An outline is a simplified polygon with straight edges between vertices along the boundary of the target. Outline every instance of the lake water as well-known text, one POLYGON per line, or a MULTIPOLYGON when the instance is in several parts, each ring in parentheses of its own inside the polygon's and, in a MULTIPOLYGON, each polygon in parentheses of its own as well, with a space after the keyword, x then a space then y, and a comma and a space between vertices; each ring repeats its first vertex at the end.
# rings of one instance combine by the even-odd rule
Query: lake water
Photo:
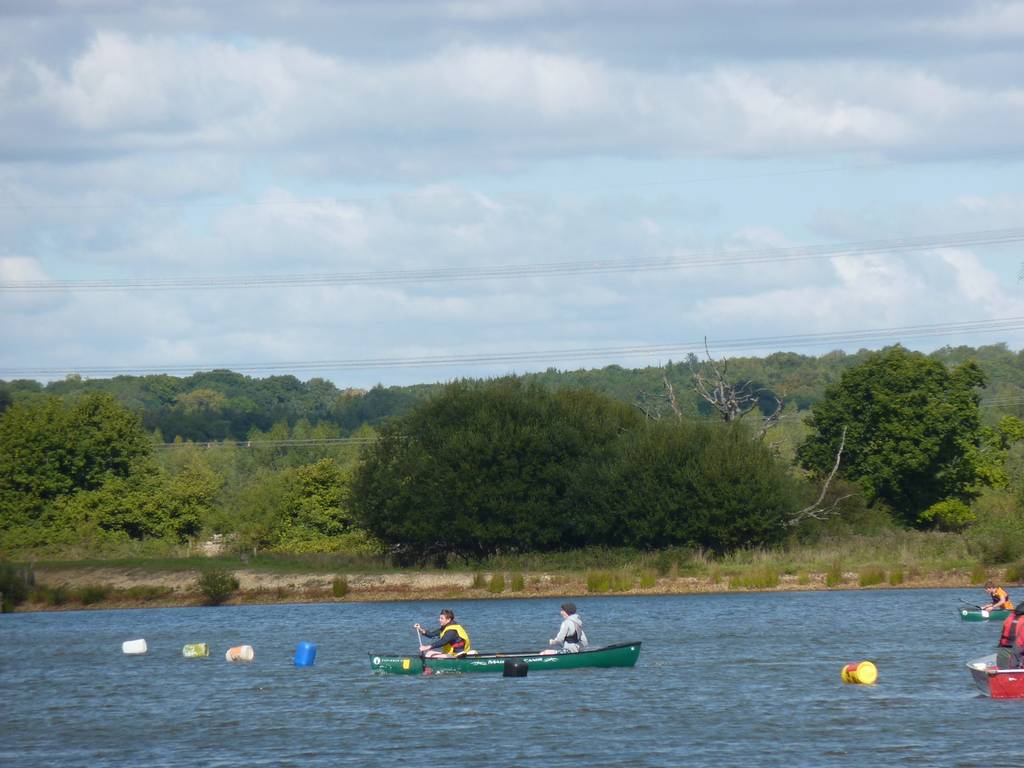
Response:
POLYGON ((995 649, 999 623, 966 623, 957 616, 959 598, 977 602, 985 595, 979 590, 914 590, 575 598, 592 645, 642 639, 643 649, 636 668, 536 673, 522 679, 488 675, 389 677, 370 674, 367 651, 414 653, 414 622, 435 625, 439 607, 452 607, 480 650, 541 649, 558 628, 558 599, 252 606, 6 614, 0 618, 0 766, 397 766, 573 766, 957 766, 1022 763, 1024 701, 992 701, 979 695, 964 664, 995 649), (841 684, 842 665, 868 659, 878 665, 879 683, 872 687, 841 684), (295 668, 291 659, 300 640, 318 644, 315 667, 295 668), (223 658, 227 647, 252 644, 255 662, 231 665, 223 658), (211 658, 183 660, 180 647, 189 642, 209 642, 211 658), (122 640, 146 638, 150 654, 135 658, 121 654, 122 640))

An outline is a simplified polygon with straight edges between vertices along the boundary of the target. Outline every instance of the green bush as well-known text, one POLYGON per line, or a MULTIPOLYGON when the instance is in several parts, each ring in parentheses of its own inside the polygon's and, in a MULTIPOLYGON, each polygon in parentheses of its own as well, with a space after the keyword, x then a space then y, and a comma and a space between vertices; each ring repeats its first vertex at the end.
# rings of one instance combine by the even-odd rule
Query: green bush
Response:
POLYGON ((524 591, 525 585, 525 581, 522 573, 516 573, 512 574, 511 585, 511 591, 516 592, 524 591))
POLYGON ((1012 562, 1024 557, 1024 511, 1019 500, 1012 494, 1002 490, 987 489, 975 500, 972 509, 978 520, 964 533, 971 548, 986 564, 995 564, 1012 562))
POLYGON ((649 570, 644 570, 640 576, 640 583, 639 585, 641 589, 648 589, 652 588, 656 585, 657 577, 657 572, 649 570))
POLYGON ((334 578, 332 585, 332 593, 335 598, 343 598, 349 593, 349 585, 346 577, 342 576, 334 578))
POLYGON ((497 572, 492 575, 488 585, 488 592, 496 594, 504 592, 505 588, 505 577, 503 573, 497 572))
POLYGON ((976 517, 969 506, 959 499, 946 499, 935 503, 919 514, 918 522, 924 524, 930 524, 942 531, 960 532, 976 521, 976 517))
POLYGON ((902 569, 897 568, 890 571, 889 576, 889 584, 892 586, 897 586, 903 584, 904 580, 904 574, 902 569))
POLYGON ((214 567, 203 571, 197 580, 197 587, 204 596, 208 605, 219 605, 229 598, 240 586, 239 580, 235 577, 234 573, 224 568, 214 567))
POLYGON ((1005 574, 1005 581, 1011 583, 1024 582, 1024 561, 1020 561, 1007 567, 1005 574))
POLYGON ((873 586, 874 585, 884 583, 886 579, 886 575, 885 570, 880 567, 871 565, 873 566, 867 566, 860 571, 858 575, 858 582, 861 587, 873 586))

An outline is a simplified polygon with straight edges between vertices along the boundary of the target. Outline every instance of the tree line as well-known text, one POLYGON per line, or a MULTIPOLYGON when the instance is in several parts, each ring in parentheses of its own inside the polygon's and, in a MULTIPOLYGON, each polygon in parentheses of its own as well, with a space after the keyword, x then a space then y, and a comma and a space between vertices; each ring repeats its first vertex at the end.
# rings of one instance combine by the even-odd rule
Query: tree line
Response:
MULTIPOLYGON (((697 400, 658 419, 650 410, 590 388, 553 385, 542 376, 455 382, 420 393, 402 412, 350 431, 366 442, 287 445, 286 441, 339 437, 344 431, 335 421, 283 417, 265 428, 249 427, 246 445, 178 440, 169 448, 140 413, 100 387, 77 390, 73 396, 37 391, 8 399, 0 424, 0 552, 74 555, 124 551, 177 551, 217 533, 237 549, 290 552, 353 552, 385 554, 400 562, 445 562, 453 556, 475 561, 496 553, 564 550, 584 546, 624 546, 644 550, 680 545, 718 552, 817 535, 835 525, 857 526, 869 518, 900 526, 964 531, 975 538, 983 556, 996 560, 1024 556, 1024 421, 1008 414, 994 421, 978 407, 987 374, 972 357, 913 353, 898 346, 863 355, 833 378, 798 424, 801 437, 790 452, 743 420, 730 423, 700 413, 697 400)), ((649 388, 669 385, 678 368, 669 365, 649 388)))

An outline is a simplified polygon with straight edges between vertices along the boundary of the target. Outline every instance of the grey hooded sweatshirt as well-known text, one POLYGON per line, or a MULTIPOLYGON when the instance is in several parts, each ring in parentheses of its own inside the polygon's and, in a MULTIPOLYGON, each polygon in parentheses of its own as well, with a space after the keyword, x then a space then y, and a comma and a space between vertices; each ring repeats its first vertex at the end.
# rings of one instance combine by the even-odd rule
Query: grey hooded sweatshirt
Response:
POLYGON ((576 653, 588 647, 588 641, 582 626, 582 618, 577 614, 572 614, 563 620, 558 633, 551 643, 555 645, 561 644, 563 653, 576 653))

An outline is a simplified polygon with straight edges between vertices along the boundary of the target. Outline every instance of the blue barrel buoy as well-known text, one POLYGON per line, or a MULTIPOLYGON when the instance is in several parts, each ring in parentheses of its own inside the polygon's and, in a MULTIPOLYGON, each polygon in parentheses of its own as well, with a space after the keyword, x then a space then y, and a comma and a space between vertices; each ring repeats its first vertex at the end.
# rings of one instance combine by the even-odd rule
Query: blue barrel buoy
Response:
POLYGON ((317 648, 316 644, 303 641, 298 644, 295 651, 294 664, 297 667, 304 667, 313 666, 316 656, 317 648))

